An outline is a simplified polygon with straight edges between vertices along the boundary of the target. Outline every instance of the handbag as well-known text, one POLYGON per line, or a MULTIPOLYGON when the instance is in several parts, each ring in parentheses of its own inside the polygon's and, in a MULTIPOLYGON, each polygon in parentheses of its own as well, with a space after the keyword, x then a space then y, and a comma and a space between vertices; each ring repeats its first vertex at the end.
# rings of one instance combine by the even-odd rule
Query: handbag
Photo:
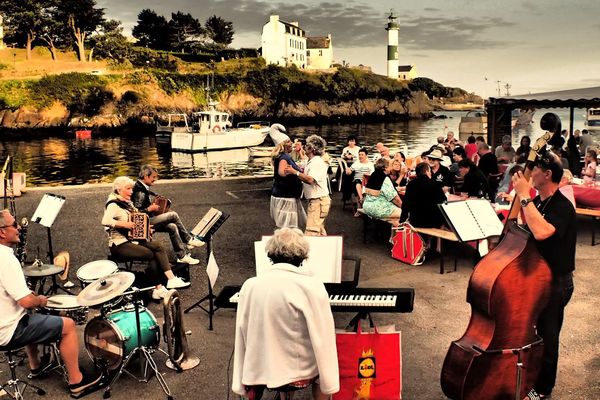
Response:
POLYGON ((396 400, 401 399, 402 384, 401 371, 402 364, 401 359, 401 332, 380 333, 368 315, 373 327, 373 332, 362 332, 359 321, 355 332, 348 332, 336 333, 336 341, 338 356, 340 387, 340 391, 333 395, 333 400, 396 400))
POLYGON ((393 246, 391 252, 392 258, 393 258, 410 265, 420 265, 424 262, 425 258, 426 245, 425 242, 419 233, 415 232, 412 226, 408 223, 404 223, 398 227, 392 240, 393 246))

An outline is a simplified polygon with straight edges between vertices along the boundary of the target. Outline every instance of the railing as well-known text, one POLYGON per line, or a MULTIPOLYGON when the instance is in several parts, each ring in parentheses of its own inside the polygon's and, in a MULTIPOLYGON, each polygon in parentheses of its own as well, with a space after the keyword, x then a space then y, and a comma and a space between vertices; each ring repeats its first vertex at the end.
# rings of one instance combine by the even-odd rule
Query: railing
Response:
POLYGON ((256 127, 258 128, 269 127, 270 125, 269 121, 242 121, 244 122, 240 122, 237 124, 237 128, 251 128, 256 127))

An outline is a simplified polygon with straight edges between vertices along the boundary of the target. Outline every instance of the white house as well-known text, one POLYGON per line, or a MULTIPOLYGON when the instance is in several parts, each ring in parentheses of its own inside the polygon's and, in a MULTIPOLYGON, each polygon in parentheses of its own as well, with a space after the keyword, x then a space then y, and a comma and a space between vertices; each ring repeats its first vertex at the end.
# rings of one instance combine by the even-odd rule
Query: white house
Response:
POLYGON ((333 52, 331 34, 328 34, 327 37, 307 37, 307 53, 306 51, 307 59, 307 69, 326 69, 331 68, 333 61, 333 52))
POLYGON ((300 28, 298 22, 289 22, 281 21, 278 15, 271 15, 269 21, 263 26, 262 35, 262 56, 266 61, 267 64, 273 64, 283 66, 294 64, 299 68, 306 68, 307 62, 306 47, 306 38, 305 31, 300 28))
POLYGON ((3 49, 5 46, 3 39, 4 38, 3 23, 3 17, 0 13, 0 49, 3 49))
POLYGON ((403 80, 410 81, 416 78, 416 66, 414 65, 401 65, 399 66, 398 67, 398 78, 399 80, 403 80))

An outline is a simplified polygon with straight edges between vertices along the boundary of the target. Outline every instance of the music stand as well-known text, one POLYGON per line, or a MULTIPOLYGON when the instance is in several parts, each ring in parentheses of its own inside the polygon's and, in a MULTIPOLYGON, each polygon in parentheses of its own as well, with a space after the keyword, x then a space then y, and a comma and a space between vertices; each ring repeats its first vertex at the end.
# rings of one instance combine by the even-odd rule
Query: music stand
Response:
MULTIPOLYGON (((41 200, 31 219, 34 222, 46 227, 48 240, 48 251, 47 255, 49 264, 53 263, 54 257, 52 242, 51 228, 58 214, 62 208, 66 199, 64 196, 46 193, 41 200)), ((52 277, 52 284, 46 294, 55 293, 60 289, 61 290, 68 294, 73 294, 71 292, 57 284, 55 274, 52 277)))
MULTIPOLYGON (((208 294, 183 311, 187 313, 197 306, 209 315, 209 330, 213 331, 213 315, 219 309, 213 304, 216 297, 213 293, 212 286, 210 279, 207 274, 208 294), (208 301, 208 309, 201 304, 206 301, 208 301)), ((206 242, 207 251, 206 249, 206 263, 209 264, 210 255, 212 252, 212 237, 229 217, 229 214, 222 212, 218 219, 214 223, 209 230, 207 234, 201 238, 206 242)))

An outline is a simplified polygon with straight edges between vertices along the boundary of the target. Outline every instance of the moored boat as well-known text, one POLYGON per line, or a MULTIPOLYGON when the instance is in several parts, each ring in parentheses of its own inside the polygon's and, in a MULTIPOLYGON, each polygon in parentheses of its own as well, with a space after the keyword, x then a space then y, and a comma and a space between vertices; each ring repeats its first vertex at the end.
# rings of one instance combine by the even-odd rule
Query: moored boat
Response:
POLYGON ((483 135, 487 134, 487 114, 485 111, 477 110, 468 111, 467 114, 461 118, 459 125, 459 140, 466 141, 470 135, 483 135))
POLYGON ((585 123, 586 127, 586 129, 591 130, 600 130, 600 108, 589 108, 587 111, 586 119, 585 123))

